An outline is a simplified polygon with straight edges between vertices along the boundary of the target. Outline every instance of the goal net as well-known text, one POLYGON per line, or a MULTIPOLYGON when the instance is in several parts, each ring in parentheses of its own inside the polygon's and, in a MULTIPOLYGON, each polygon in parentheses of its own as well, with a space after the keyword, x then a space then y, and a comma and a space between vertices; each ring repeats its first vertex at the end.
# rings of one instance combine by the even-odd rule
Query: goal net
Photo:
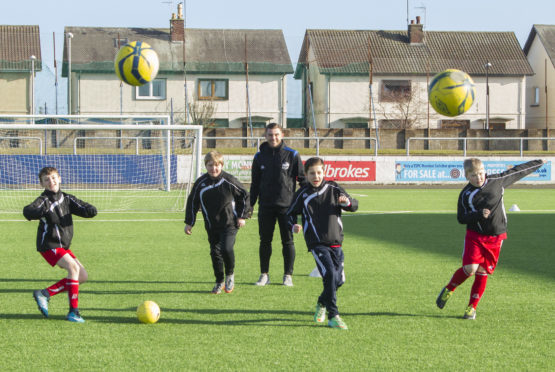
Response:
POLYGON ((0 212, 21 212, 24 206, 33 201, 43 190, 39 183, 38 174, 43 167, 49 166, 57 168, 62 180, 62 190, 94 205, 101 211, 133 212, 138 211, 183 211, 188 189, 201 173, 202 127, 194 125, 172 125, 168 116, 137 117, 131 116, 105 117, 87 117, 78 115, 62 116, 23 116, 0 117, 0 212))

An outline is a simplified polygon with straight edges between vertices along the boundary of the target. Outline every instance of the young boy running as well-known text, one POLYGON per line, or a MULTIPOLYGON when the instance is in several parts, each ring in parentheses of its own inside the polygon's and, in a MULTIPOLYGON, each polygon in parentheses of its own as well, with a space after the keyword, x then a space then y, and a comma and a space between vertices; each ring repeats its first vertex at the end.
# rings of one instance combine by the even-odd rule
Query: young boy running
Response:
POLYGON ((192 235, 192 229, 195 224, 198 210, 202 208, 202 212, 210 246, 210 252, 216 283, 212 290, 212 294, 220 294, 224 288, 224 266, 225 268, 225 293, 231 293, 234 288, 234 269, 235 265, 234 246, 236 235, 239 228, 245 226, 245 219, 250 218, 250 211, 249 194, 241 183, 232 175, 222 171, 224 163, 222 155, 216 151, 210 151, 204 159, 207 172, 197 179, 187 200, 185 219, 185 234, 192 235))
POLYGON ((72 322, 84 323, 78 309, 78 301, 79 285, 85 282, 88 277, 87 271, 70 249, 73 233, 72 214, 89 219, 97 215, 97 210, 94 206, 78 199, 72 195, 60 191, 61 178, 56 168, 46 167, 39 171, 39 179, 41 186, 45 188, 44 192, 33 202, 23 208, 23 215, 28 220, 40 220, 38 227, 36 243, 37 250, 52 267, 56 265, 68 271, 68 276, 45 289, 34 291, 33 295, 39 309, 44 316, 48 318, 48 304, 51 296, 67 291, 69 299, 69 310, 66 319, 72 322))
POLYGON ((507 239, 507 218, 503 202, 504 189, 529 174, 540 168, 546 161, 536 160, 518 165, 504 172, 498 174, 486 175, 483 164, 480 159, 471 158, 464 161, 465 176, 469 182, 461 191, 458 201, 457 216, 459 223, 467 225, 462 262, 462 267, 456 270, 449 283, 441 291, 436 301, 437 306, 442 309, 457 287, 471 276, 476 275, 471 289, 470 300, 464 314, 463 319, 476 319, 476 308, 485 290, 488 276, 494 272, 499 256, 503 240, 507 239))
POLYGON ((304 236, 308 250, 312 252, 323 281, 324 288, 317 302, 314 321, 318 323, 324 323, 328 311, 328 327, 346 330, 348 327, 340 317, 336 302, 337 298, 336 291, 345 282, 344 267, 344 256, 342 248, 343 234, 343 227, 341 219, 342 210, 354 212, 358 209, 358 200, 351 198, 336 182, 324 180, 324 161, 320 158, 314 157, 307 160, 304 166, 308 184, 297 191, 294 196, 293 201, 287 213, 292 231, 297 233, 304 229, 304 236), (302 226, 296 223, 298 214, 302 214, 302 226))

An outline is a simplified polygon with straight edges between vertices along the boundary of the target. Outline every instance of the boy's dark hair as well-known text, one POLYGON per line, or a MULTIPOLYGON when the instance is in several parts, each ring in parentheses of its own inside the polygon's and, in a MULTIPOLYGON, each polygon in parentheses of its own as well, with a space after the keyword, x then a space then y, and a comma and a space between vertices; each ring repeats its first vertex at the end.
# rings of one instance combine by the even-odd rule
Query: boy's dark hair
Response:
POLYGON ((53 173, 57 173, 59 176, 59 174, 58 170, 54 167, 45 167, 40 170, 38 176, 40 181, 43 175, 49 175, 53 173))
POLYGON ((269 130, 278 128, 283 134, 283 128, 278 123, 272 122, 274 123, 269 123, 265 128, 265 133, 269 132, 267 131, 269 130))
POLYGON ((324 160, 319 157, 312 157, 307 160, 304 165, 305 174, 309 172, 308 171, 312 166, 319 165, 324 166, 324 160))

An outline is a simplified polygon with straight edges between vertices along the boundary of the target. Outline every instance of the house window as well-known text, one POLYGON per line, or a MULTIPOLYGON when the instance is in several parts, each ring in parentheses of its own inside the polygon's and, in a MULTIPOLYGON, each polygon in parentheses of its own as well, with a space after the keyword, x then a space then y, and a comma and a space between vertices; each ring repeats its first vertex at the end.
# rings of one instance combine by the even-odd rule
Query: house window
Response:
POLYGON ((119 48, 129 43, 129 39, 127 38, 115 38, 113 39, 114 43, 114 47, 119 48))
POLYGON ((382 129, 403 129, 404 127, 404 120, 398 120, 384 119, 379 121, 379 127, 382 129))
POLYGON ((141 136, 142 147, 143 149, 148 150, 152 149, 152 141, 150 137, 152 136, 152 134, 150 130, 144 130, 139 133, 140 138, 141 136))
POLYGON ((229 128, 229 120, 227 119, 208 119, 208 123, 206 125, 207 127, 214 128, 229 128))
POLYGON ((505 130, 506 128, 506 123, 504 122, 490 122, 490 129, 495 130, 505 130))
MULTIPOLYGON (((252 127, 255 128, 265 128, 267 124, 266 122, 262 121, 251 121, 252 127)), ((243 127, 246 128, 250 128, 249 121, 247 120, 248 121, 243 121, 243 127)))
POLYGON ((213 119, 213 120, 210 126, 216 128, 228 128, 229 126, 229 120, 227 119, 213 119))
POLYGON ((411 80, 382 80, 381 98, 380 96, 381 101, 392 102, 396 102, 409 99, 410 98, 411 92, 411 80))
POLYGON ((450 129, 454 128, 463 129, 469 129, 470 127, 470 120, 441 120, 440 123, 440 128, 443 129, 450 129))
POLYGON ((368 122, 347 122, 345 126, 347 128, 368 128, 368 122))
POLYGON ((228 80, 220 79, 222 80, 212 79, 198 79, 198 95, 199 99, 206 100, 228 100, 228 80))
POLYGON ((85 148, 85 141, 84 137, 86 137, 86 131, 84 130, 78 130, 76 133, 77 140, 76 141, 76 148, 83 149, 81 148, 85 148))
POLYGON ((136 99, 164 100, 166 97, 166 79, 156 79, 141 86, 136 87, 136 99))
MULTIPOLYGON (((9 142, 9 147, 12 148, 19 148, 20 143, 19 139, 10 139, 9 142)), ((18 135, 18 131, 16 130, 12 131, 7 131, 7 133, 6 133, 8 137, 17 137, 18 135)))
POLYGON ((540 102, 540 88, 538 87, 533 87, 533 91, 532 100, 531 106, 539 106, 540 102))

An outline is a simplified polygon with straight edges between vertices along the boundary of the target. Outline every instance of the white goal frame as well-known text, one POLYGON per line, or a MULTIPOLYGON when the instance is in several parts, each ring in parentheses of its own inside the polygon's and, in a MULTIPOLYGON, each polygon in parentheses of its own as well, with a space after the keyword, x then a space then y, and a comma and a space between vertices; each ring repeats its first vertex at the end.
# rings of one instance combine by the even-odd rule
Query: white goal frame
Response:
MULTIPOLYGON (((202 157, 203 127, 198 125, 180 125, 172 124, 170 116, 164 115, 141 116, 133 115, 36 115, 1 115, 0 119, 10 118, 14 119, 14 122, 25 120, 31 122, 26 124, 0 124, 0 130, 160 130, 165 133, 166 141, 166 155, 167 169, 171 169, 171 131, 178 130, 191 130, 196 132, 195 139, 196 145, 195 152, 196 162, 195 166, 196 170, 196 174, 195 179, 201 176, 202 162, 202 157), (76 121, 87 119, 108 119, 115 121, 119 120, 123 122, 131 120, 143 121, 148 120, 160 120, 163 124, 143 124, 139 123, 133 124, 36 124, 35 122, 41 119, 72 119, 76 121)), ((166 178, 166 191, 171 190, 171 174, 167 171, 166 178)))

